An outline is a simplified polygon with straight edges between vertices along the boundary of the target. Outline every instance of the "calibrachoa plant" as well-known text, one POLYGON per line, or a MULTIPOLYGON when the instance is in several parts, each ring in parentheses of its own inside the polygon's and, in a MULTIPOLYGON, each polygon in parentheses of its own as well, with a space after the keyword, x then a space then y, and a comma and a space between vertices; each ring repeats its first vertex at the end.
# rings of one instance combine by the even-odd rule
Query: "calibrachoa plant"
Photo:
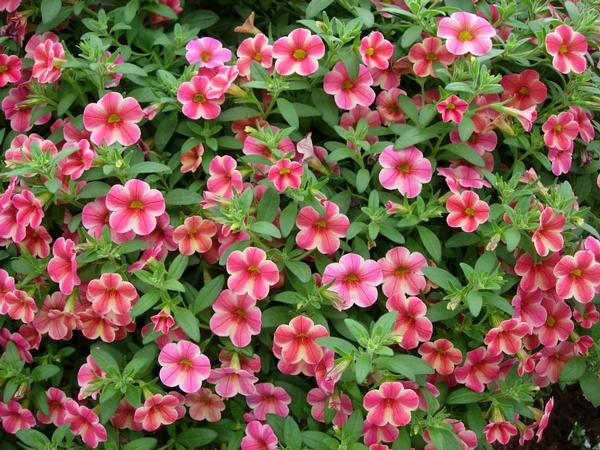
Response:
POLYGON ((0 400, 1 441, 6 448, 139 450, 204 448, 237 449, 465 450, 541 439, 553 408, 552 387, 577 383, 594 406, 600 405, 600 233, 600 141, 594 115, 600 108, 600 8, 595 1, 344 0, 203 2, 172 0, 130 0, 126 2, 1 0, 0 61, 2 168, 0 172, 0 400))

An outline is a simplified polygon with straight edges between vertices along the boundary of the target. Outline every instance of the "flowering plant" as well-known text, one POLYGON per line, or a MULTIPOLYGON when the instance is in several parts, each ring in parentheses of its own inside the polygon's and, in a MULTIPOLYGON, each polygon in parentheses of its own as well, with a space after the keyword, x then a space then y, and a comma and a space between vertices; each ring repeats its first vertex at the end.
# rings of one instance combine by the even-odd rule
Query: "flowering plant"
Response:
POLYGON ((493 442, 541 440, 553 407, 549 386, 578 383, 589 402, 600 406, 599 296, 600 288, 599 182, 600 146, 593 117, 600 108, 598 64, 600 12, 595 1, 331 0, 253 2, 220 0, 209 10, 175 0, 130 0, 126 2, 0 0, 4 25, 0 30, 0 81, 3 114, 0 213, 0 416, 4 442, 32 449, 95 448, 137 450, 203 448, 258 449, 488 449, 493 442))

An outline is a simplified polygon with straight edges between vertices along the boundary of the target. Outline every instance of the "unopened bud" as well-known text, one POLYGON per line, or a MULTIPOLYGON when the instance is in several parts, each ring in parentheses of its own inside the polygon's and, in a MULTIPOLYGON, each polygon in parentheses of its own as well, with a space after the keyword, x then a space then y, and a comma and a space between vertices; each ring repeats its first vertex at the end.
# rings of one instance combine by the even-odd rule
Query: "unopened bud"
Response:
POLYGON ((486 251, 491 252, 495 251, 499 242, 501 238, 501 234, 497 233, 492 236, 492 237, 486 246, 486 251))

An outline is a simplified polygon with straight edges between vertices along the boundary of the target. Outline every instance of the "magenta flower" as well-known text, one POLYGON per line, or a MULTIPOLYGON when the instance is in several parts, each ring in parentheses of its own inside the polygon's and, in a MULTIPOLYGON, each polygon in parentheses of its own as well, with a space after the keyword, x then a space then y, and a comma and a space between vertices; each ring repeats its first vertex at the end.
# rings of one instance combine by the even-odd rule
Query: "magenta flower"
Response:
POLYGON ((409 349, 416 348, 420 342, 428 341, 431 337, 433 332, 433 326, 430 320, 426 316, 427 309, 425 303, 417 297, 410 297, 406 298, 403 294, 398 293, 393 295, 387 300, 386 305, 387 310, 391 312, 394 311, 398 313, 393 331, 393 335, 403 337, 399 345, 404 349, 409 349))
POLYGON ((210 374, 210 363, 209 358, 202 354, 199 347, 195 344, 186 340, 182 340, 176 343, 170 343, 164 346, 161 350, 158 361, 161 366, 159 375, 162 383, 171 387, 178 386, 183 392, 190 393, 196 392, 201 388, 202 380, 207 379, 210 374))
POLYGON ((103 273, 99 279, 95 279, 89 282, 86 291, 87 300, 92 303, 92 307, 96 313, 101 314, 113 313, 120 315, 129 314, 133 302, 137 299, 138 295, 136 288, 129 281, 124 281, 120 275, 116 273, 103 273))
POLYGON ((23 408, 16 400, 11 400, 7 403, 0 402, 0 415, 3 427, 6 432, 11 434, 15 434, 19 431, 31 428, 35 426, 36 422, 34 417, 30 410, 23 408))
POLYGON ((212 68, 216 68, 223 65, 231 59, 233 53, 228 49, 223 47, 221 42, 216 39, 209 37, 202 37, 204 38, 195 39, 187 43, 186 48, 186 59, 190 64, 194 64, 198 63, 200 67, 212 68))
POLYGON ((183 106, 182 111, 184 115, 192 119, 197 119, 202 118, 208 120, 214 119, 220 115, 221 111, 220 105, 225 101, 223 94, 215 96, 211 91, 211 82, 209 78, 205 76, 194 76, 189 82, 185 82, 180 85, 177 91, 177 99, 183 106))
POLYGON ((446 201, 446 208, 449 213, 446 219, 449 226, 455 228, 460 228, 465 232, 472 232, 476 230, 480 224, 486 222, 489 217, 489 205, 484 201, 480 200, 478 195, 472 191, 464 191, 460 194, 454 194, 446 201))
POLYGON ((542 305, 542 301, 544 297, 543 292, 538 289, 530 292, 526 292, 520 286, 512 300, 512 304, 515 309, 515 317, 528 325, 530 332, 546 323, 547 316, 547 311, 542 305))
POLYGON ((247 295, 236 295, 231 290, 226 289, 221 292, 212 306, 214 313, 209 322, 211 331, 218 336, 229 337, 234 345, 241 348, 249 345, 253 335, 258 335, 261 330, 261 320, 262 314, 260 309, 256 305, 256 300, 247 295))
POLYGON ((4 87, 9 83, 14 83, 18 82, 21 77, 21 61, 19 57, 15 55, 7 55, 3 53, 0 53, 0 87, 4 87))
POLYGON ((321 325, 315 325, 313 321, 308 317, 300 315, 293 318, 289 324, 283 324, 278 326, 275 332, 273 340, 274 344, 281 348, 281 358, 286 362, 292 364, 300 362, 304 362, 308 364, 315 364, 319 362, 323 356, 324 350, 320 345, 316 343, 316 339, 329 335, 327 329, 321 325))
POLYGON ((555 214, 553 209, 547 206, 540 215, 540 224, 532 236, 532 240, 537 253, 541 256, 547 256, 550 251, 557 252, 563 248, 564 243, 561 231, 562 233, 566 220, 564 214, 559 212, 555 214))
POLYGON ((148 235, 156 228, 157 218, 165 212, 165 202, 161 193, 155 189, 151 189, 148 183, 137 179, 133 179, 126 182, 125 186, 119 185, 113 185, 106 196, 106 206, 110 213, 109 223, 111 228, 118 233, 125 233, 132 231, 141 236, 148 235))
POLYGON ((508 74, 503 76, 500 83, 504 90, 502 97, 503 100, 511 99, 507 104, 507 106, 523 110, 536 105, 541 104, 547 99, 547 88, 545 84, 539 80, 539 73, 531 69, 527 69, 519 74, 508 74))
POLYGON ((426 285, 426 281, 421 269, 428 265, 426 259, 421 253, 417 252, 410 253, 410 251, 404 247, 394 247, 387 252, 384 258, 377 260, 383 275, 383 284, 382 289, 384 294, 389 297, 395 294, 399 294, 418 295, 420 291, 424 289, 426 285))
POLYGON ((566 302, 557 299, 553 296, 545 296, 542 301, 542 305, 546 311, 546 320, 542 325, 534 329, 534 333, 538 338, 541 344, 548 347, 554 347, 560 342, 568 339, 569 335, 574 329, 574 324, 571 319, 572 315, 572 311, 570 307, 566 302))
POLYGON ((288 416, 289 412, 288 405, 293 401, 288 393, 282 387, 277 387, 270 383, 260 383, 255 385, 255 392, 246 396, 246 401, 249 407, 251 408, 255 418, 262 421, 266 420, 268 414, 275 414, 282 417, 288 416))
POLYGON ((591 121, 592 117, 590 113, 577 106, 569 106, 569 112, 572 113, 579 127, 579 134, 582 140, 587 143, 591 142, 594 138, 595 132, 593 125, 591 121))
MULTIPOLYGON (((31 119, 33 110, 32 106, 26 102, 30 94, 30 90, 25 83, 17 86, 17 87, 10 89, 8 94, 3 99, 1 105, 7 120, 10 120, 10 126, 13 131, 18 132, 25 132, 31 129, 34 123, 31 123, 31 119)), ((50 120, 52 113, 50 112, 38 118, 35 122, 36 126, 44 124, 50 120)), ((43 103, 38 106, 43 106, 43 103)))
POLYGON ((377 31, 373 31, 367 36, 363 37, 360 44, 359 50, 363 63, 369 68, 375 68, 383 70, 387 69, 394 52, 394 47, 392 43, 385 39, 382 33, 377 31))
POLYGON ((240 44, 236 52, 238 58, 236 62, 237 67, 241 76, 248 77, 250 74, 250 66, 253 61, 257 62, 266 69, 271 69, 273 60, 272 51, 272 46, 268 44, 268 38, 263 34, 258 34, 256 36, 244 39, 240 44))
POLYGON ((355 79, 351 78, 343 61, 339 61, 334 67, 332 71, 326 74, 323 81, 323 87, 325 92, 333 96, 337 106, 341 109, 349 110, 358 105, 369 107, 374 101, 376 96, 374 91, 371 87, 373 80, 371 75, 364 65, 359 65, 358 72, 355 79))
POLYGON ((409 198, 417 197, 420 193, 422 188, 422 184, 430 182, 432 177, 432 166, 428 159, 423 157, 423 153, 413 146, 399 151, 394 151, 393 146, 386 147, 379 157, 379 162, 383 169, 379 174, 379 180, 383 188, 391 190, 398 189, 401 194, 409 198))
POLYGON ((544 141, 547 146, 551 148, 556 148, 564 151, 572 149, 573 143, 579 132, 579 126, 572 113, 563 111, 558 115, 551 115, 545 123, 543 124, 542 129, 544 132, 544 141))
POLYGON ((241 450, 276 450, 278 442, 278 439, 270 426, 266 424, 261 424, 261 422, 254 420, 247 424, 245 431, 245 435, 241 442, 241 450))
POLYGON ((85 129, 91 133, 91 141, 96 145, 111 145, 116 142, 124 146, 129 146, 135 144, 140 138, 141 133, 139 128, 136 124, 142 120, 143 116, 142 110, 138 102, 133 98, 129 97, 123 98, 121 94, 117 92, 109 92, 102 97, 98 102, 89 104, 85 107, 83 115, 83 121, 85 129))
POLYGON ((46 392, 45 396, 48 405, 49 415, 47 416, 41 411, 36 412, 36 416, 39 422, 45 424, 49 424, 51 423, 58 427, 62 426, 65 422, 66 414, 67 416, 66 405, 67 401, 69 400, 66 395, 61 389, 50 387, 46 392))
POLYGON ((446 47, 449 52, 455 55, 462 55, 470 53, 476 56, 481 56, 487 54, 492 48, 492 39, 497 33, 487 20, 471 13, 461 11, 453 13, 449 18, 445 17, 439 22, 437 34, 438 37, 446 38, 446 47))
POLYGON ((422 77, 432 76, 437 78, 434 67, 434 63, 439 63, 444 69, 454 62, 455 56, 447 51, 440 39, 433 37, 429 37, 424 39, 422 43, 413 44, 408 54, 409 61, 413 63, 413 71, 417 76, 422 77))
POLYGON ((243 252, 238 250, 234 251, 228 256, 226 266, 227 271, 230 275, 227 282, 228 287, 236 294, 241 295, 248 294, 252 299, 260 300, 264 298, 268 295, 270 287, 278 282, 279 278, 279 272, 276 265, 271 261, 266 259, 266 253, 261 249, 254 247, 248 247, 243 252))
POLYGON ((545 259, 535 262, 531 256, 527 254, 521 255, 517 260, 514 269, 516 274, 522 277, 520 283, 520 287, 524 290, 528 292, 534 291, 538 289, 545 291, 552 289, 556 284, 556 278, 553 272, 554 267, 560 258, 560 254, 556 253, 545 259))
POLYGON ((293 189, 297 189, 300 185, 303 172, 303 168, 302 164, 286 158, 278 161, 269 169, 268 176, 268 180, 273 183, 277 191, 282 192, 288 188, 293 189))
POLYGON ((593 327, 600 319, 600 314, 596 308, 592 303, 588 303, 584 305, 582 312, 577 308, 574 309, 573 314, 573 318, 584 328, 589 329, 593 327))
POLYGON ((16 220, 22 225, 34 228, 38 228, 40 225, 44 216, 43 208, 38 198, 29 190, 22 190, 19 194, 15 194, 12 198, 12 204, 17 209, 16 220))
POLYGON ((529 328, 528 324, 520 321, 519 319, 514 318, 502 321, 499 326, 489 330, 484 339, 484 343, 488 346, 488 355, 496 355, 502 353, 509 355, 514 355, 521 349, 523 337, 528 334, 529 328))
POLYGON ((246 396, 255 392, 255 384, 259 379, 250 371, 233 367, 222 367, 217 369, 212 370, 208 382, 215 384, 215 389, 216 393, 225 398, 232 398, 239 394, 246 396))
POLYGON ((556 292, 559 297, 563 299, 573 298, 580 303, 589 303, 594 297, 596 289, 600 286, 600 263, 595 261, 593 253, 587 250, 580 250, 573 256, 567 255, 562 257, 556 265, 554 269, 554 274, 558 280, 556 284, 556 292))
POLYGON ((350 398, 345 394, 339 392, 329 393, 319 388, 313 388, 308 393, 306 397, 307 402, 311 405, 311 414, 314 419, 325 424, 325 409, 334 410, 335 414, 331 422, 337 427, 343 427, 353 410, 350 398))
POLYGON ((377 426, 382 426, 389 424, 398 427, 407 425, 411 419, 411 412, 417 409, 419 402, 417 394, 412 389, 405 389, 401 382, 383 382, 377 390, 371 390, 364 396, 363 403, 364 408, 368 411, 366 421, 377 426))
POLYGON ((272 48, 272 56, 276 58, 275 69, 279 74, 285 76, 296 73, 302 76, 307 76, 317 72, 319 65, 317 61, 325 55, 325 47, 320 37, 311 34, 309 30, 303 28, 299 28, 294 30, 286 37, 282 37, 275 41, 272 48))
POLYGON ((225 409, 225 405, 222 399, 207 388, 201 388, 198 392, 187 394, 185 398, 185 404, 189 409, 189 414, 192 419, 199 421, 205 420, 209 422, 217 422, 221 420, 221 412, 225 409))
POLYGON ((143 429, 147 431, 154 431, 162 425, 168 425, 175 422, 178 418, 178 412, 176 408, 179 406, 180 402, 176 396, 171 394, 164 395, 158 394, 154 394, 145 400, 144 404, 135 410, 134 418, 135 422, 141 423, 143 429))
POLYGON ((240 172, 236 170, 237 163, 235 159, 228 155, 222 156, 215 156, 210 163, 209 170, 210 176, 207 181, 207 186, 210 192, 226 198, 232 198, 234 190, 239 194, 243 189, 243 181, 240 172))
POLYGON ((68 295, 72 293, 74 287, 82 283, 77 275, 77 268, 76 253, 74 249, 74 241, 60 237, 54 243, 52 250, 53 256, 48 263, 47 269, 49 277, 54 281, 58 283, 60 290, 63 294, 68 295))
POLYGON ((355 253, 349 253, 342 256, 338 263, 332 263, 326 266, 322 278, 322 283, 327 284, 332 283, 329 289, 334 292, 340 297, 340 301, 335 303, 335 307, 341 310, 349 309, 353 304, 363 307, 371 306, 377 299, 377 286, 383 282, 383 274, 377 262, 370 260, 365 260, 359 255, 355 253))
POLYGON ((433 342, 425 342, 419 347, 418 351, 424 361, 428 363, 435 371, 441 375, 449 375, 453 373, 455 366, 462 361, 462 355, 461 351, 453 346, 452 342, 446 339, 438 339, 433 342))
POLYGON ((554 32, 548 33, 545 40, 546 50, 553 58, 552 63, 555 69, 564 74, 571 72, 581 73, 586 69, 587 63, 585 56, 588 50, 587 40, 583 34, 576 32, 568 25, 562 24, 555 29, 554 32))
POLYGON ((483 392, 485 385, 497 379, 500 371, 499 364, 502 359, 502 354, 492 355, 488 353, 485 347, 479 347, 468 352, 466 360, 462 366, 456 368, 454 372, 456 381, 465 385, 472 390, 478 392, 483 392))
POLYGON ((463 114, 467 111, 468 107, 468 103, 455 95, 451 95, 440 103, 438 103, 436 108, 438 112, 442 115, 442 119, 445 123, 451 121, 456 123, 460 123, 463 118, 463 114))
POLYGON ((32 69, 32 76, 40 83, 53 83, 59 79, 61 74, 61 64, 67 60, 62 46, 59 42, 54 42, 50 39, 48 39, 37 45, 33 53, 34 65, 32 69))
POLYGON ((2 308, 2 311, 8 314, 12 319, 21 321, 24 323, 28 323, 32 322, 37 311, 37 306, 34 300, 23 290, 17 289, 6 294, 5 299, 5 303, 2 308))
POLYGON ((322 205, 325 212, 324 216, 318 213, 312 206, 308 206, 301 208, 296 219, 296 225, 300 230, 296 237, 296 244, 301 248, 308 250, 316 249, 321 253, 326 255, 335 253, 339 248, 340 244, 340 239, 345 237, 350 225, 349 221, 346 215, 339 213, 339 208, 335 203, 328 201, 323 201, 322 205))
POLYGON ((63 145, 62 150, 69 150, 73 148, 78 149, 69 155, 64 159, 59 162, 59 166, 60 170, 64 176, 70 177, 75 180, 81 177, 83 173, 91 168, 94 159, 96 155, 94 149, 90 147, 89 141, 84 139, 74 142, 68 142, 63 145))
POLYGON ((491 444, 497 441, 498 442, 503 445, 505 445, 509 442, 512 437, 518 434, 518 430, 514 425, 507 421, 494 421, 487 424, 483 429, 483 433, 485 434, 487 442, 491 444))
POLYGON ((96 448, 100 442, 105 442, 107 439, 107 432, 104 426, 100 424, 98 416, 90 409, 84 406, 80 406, 75 401, 71 400, 66 402, 66 410, 67 414, 64 422, 70 425, 70 431, 74 434, 80 436, 85 444, 91 448, 96 448))

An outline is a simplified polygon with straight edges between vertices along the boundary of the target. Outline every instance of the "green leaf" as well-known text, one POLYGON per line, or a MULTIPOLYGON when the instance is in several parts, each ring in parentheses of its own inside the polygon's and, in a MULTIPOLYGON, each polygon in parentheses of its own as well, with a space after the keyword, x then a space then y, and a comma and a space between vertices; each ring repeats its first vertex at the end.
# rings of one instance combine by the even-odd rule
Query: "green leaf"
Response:
POLYGON ((290 272, 294 274, 301 282, 306 283, 312 278, 312 272, 310 266, 303 262, 291 260, 287 260, 285 263, 285 267, 290 270, 290 272))
POLYGON ((175 111, 165 114, 161 114, 161 118, 158 124, 155 134, 155 148, 157 152, 161 152, 167 145, 175 132, 178 122, 178 115, 175 111))
POLYGON ((456 286, 460 286, 459 281, 451 274, 445 270, 440 268, 434 267, 425 267, 421 269, 424 275, 430 280, 447 291, 452 290, 452 285, 456 286))
POLYGON ((102 423, 106 423, 113 415, 118 407, 120 401, 122 397, 122 394, 115 384, 109 384, 104 387, 101 395, 99 400, 100 406, 100 419, 102 423))
POLYGON ((284 434, 284 440, 288 448, 301 448, 302 439, 302 435, 298 426, 294 419, 290 415, 285 419, 284 434))
POLYGON ((179 254, 172 262, 167 273, 167 278, 174 279, 178 280, 183 274, 188 264, 189 259, 186 255, 179 254))
POLYGON ((276 102, 280 113, 289 125, 295 128, 299 128, 299 120, 298 115, 292 103, 287 100, 283 98, 278 98, 276 102))
POLYGON ((55 194, 61 188, 61 184, 60 180, 53 178, 54 179, 49 179, 44 182, 45 187, 47 188, 50 193, 55 194))
POLYGON ((141 297, 135 304, 132 309, 131 313, 134 318, 142 314, 154 306, 158 301, 160 297, 160 291, 156 290, 152 290, 141 297))
POLYGON ((280 216, 279 223, 280 230, 283 237, 287 237, 290 233, 295 224, 297 216, 298 208, 298 204, 295 202, 291 202, 284 208, 280 216))
POLYGON ((201 194, 184 189, 172 189, 167 192, 164 197, 167 205, 172 206, 190 205, 199 204, 203 198, 201 194))
POLYGON ((415 25, 405 30, 402 35, 401 41, 401 45, 404 49, 408 47, 419 39, 422 32, 421 26, 415 25))
POLYGON ((322 432, 309 430, 302 433, 302 440, 304 444, 313 450, 330 450, 330 448, 323 443, 324 439, 330 438, 330 436, 322 432))
POLYGON ((403 354, 397 354, 393 356, 382 356, 376 359, 374 362, 377 366, 390 370, 392 372, 403 375, 414 381, 416 376, 430 374, 434 373, 433 369, 425 362, 416 356, 403 354))
POLYGON ((600 381, 597 375, 593 373, 589 372, 584 374, 579 380, 580 386, 585 397, 592 403, 594 407, 600 406, 600 381))
POLYGON ((16 434, 17 438, 27 445, 34 448, 39 449, 47 448, 50 444, 50 440, 41 432, 31 428, 29 429, 25 429, 19 430, 16 434))
POLYGON ((191 310, 196 314, 202 311, 211 306, 218 296, 222 290, 224 283, 224 275, 220 275, 215 278, 211 280, 202 287, 198 293, 191 306, 191 310))
POLYGON ((355 363, 355 376, 357 384, 363 383, 365 379, 371 371, 372 367, 371 358, 369 354, 365 352, 361 352, 356 356, 355 363))
POLYGON ((449 151, 463 159, 468 162, 474 165, 481 167, 485 167, 485 162, 481 156, 470 146, 464 143, 452 143, 444 146, 441 148, 449 151))
POLYGON ((253 222, 249 227, 249 230, 263 235, 278 238, 282 237, 281 236, 280 230, 273 224, 269 222, 263 221, 253 222))
POLYGON ((419 123, 419 115, 417 107, 413 100, 405 95, 398 96, 398 102, 401 108, 408 117, 415 123, 419 123))
POLYGON ((366 343, 369 339, 369 333, 367 329, 359 322, 352 319, 348 318, 344 320, 344 323, 350 331, 350 332, 356 339, 356 341, 362 344, 366 343))
POLYGON ((36 381, 40 381, 48 379, 59 373, 61 369, 58 366, 50 364, 43 364, 45 365, 40 365, 34 368, 31 374, 32 380, 36 381))
POLYGON ((200 324, 198 320, 194 314, 190 310, 183 308, 178 307, 174 309, 174 315, 175 321, 183 330, 194 342, 198 342, 200 339, 200 324))
POLYGON ((577 380, 582 377, 586 370, 586 363, 585 358, 581 357, 576 357, 568 361, 560 373, 559 380, 562 382, 572 382, 577 380))
POLYGON ((365 191, 368 186, 370 179, 370 173, 367 169, 363 168, 362 168, 357 172, 356 179, 356 188, 358 193, 361 193, 365 191))
POLYGON ((110 375, 114 374, 118 374, 120 371, 119 366, 117 362, 111 354, 97 345, 92 346, 90 351, 92 356, 94 360, 101 369, 110 375))
POLYGON ((510 252, 514 251, 517 247, 520 241, 521 237, 521 232, 516 228, 512 227, 507 229, 504 233, 504 239, 506 243, 507 249, 510 252))
POLYGON ((139 438, 129 442, 123 446, 123 450, 151 450, 155 449, 158 443, 157 439, 149 437, 142 437, 144 438, 139 438))
POLYGON ((486 400, 488 398, 488 394, 475 392, 468 388, 459 388, 452 391, 448 397, 446 401, 447 404, 468 404, 475 403, 486 400))
POLYGON ((150 161, 145 161, 136 164, 128 169, 128 175, 135 176, 144 173, 171 173, 172 169, 168 166, 164 164, 156 162, 150 161))
POLYGON ((316 16, 333 3, 334 0, 311 0, 306 9, 306 18, 312 18, 316 16))
POLYGON ((150 344, 143 347, 135 353, 132 359, 126 365, 123 372, 128 376, 135 377, 143 372, 155 363, 158 352, 158 347, 154 344, 150 344))
POLYGON ((468 116, 464 116, 458 126, 459 136, 462 142, 468 141, 472 134, 474 130, 474 124, 472 119, 468 116))
POLYGON ((65 113, 77 98, 77 93, 75 92, 70 92, 63 95, 62 95, 57 106, 57 115, 60 116, 64 115, 65 113))
POLYGON ((134 19, 137 12, 139 8, 139 0, 130 0, 127 4, 124 9, 123 15, 123 19, 125 23, 129 23, 134 19))
POLYGON ((414 145, 448 133, 454 127, 450 124, 440 122, 426 128, 419 128, 414 126, 403 124, 392 124, 388 127, 399 136, 395 143, 395 147, 399 149, 403 149, 414 145))
POLYGON ((468 293, 466 298, 466 302, 470 312, 473 316, 477 317, 481 310, 483 304, 483 300, 482 295, 478 290, 473 290, 468 293))
POLYGON ((78 193, 77 195, 79 199, 85 199, 96 198, 101 197, 106 195, 110 189, 110 185, 106 183, 97 181, 93 181, 87 183, 78 193))
POLYGON ((355 9, 358 16, 361 20, 366 28, 371 28, 374 24, 374 17, 372 12, 368 9, 360 7, 355 8, 355 9))
POLYGON ((349 342, 343 339, 331 336, 317 338, 317 343, 339 354, 346 354, 353 355, 357 350, 355 346, 349 342))
POLYGON ((132 75, 136 76, 147 77, 148 75, 142 68, 130 63, 121 63, 116 65, 114 69, 116 72, 128 75, 132 75))
POLYGON ((257 212, 257 221, 264 221, 272 223, 276 218, 279 207, 280 200, 280 196, 276 189, 269 187, 265 192, 258 205, 257 212))
POLYGON ((197 448, 208 444, 215 440, 218 435, 216 431, 206 428, 190 428, 182 432, 177 433, 177 442, 187 447, 192 447, 197 448))
POLYGON ((226 121, 228 122, 243 119, 259 116, 261 113, 254 109, 248 107, 242 106, 238 106, 236 107, 229 108, 220 115, 216 120, 219 121, 226 121))
POLYGON ((50 23, 59 13, 61 9, 62 5, 62 0, 42 0, 40 9, 41 9, 42 18, 42 22, 45 24, 50 23))
POLYGON ((440 262, 442 255, 442 250, 441 243, 439 239, 436 234, 429 229, 420 225, 416 227, 420 238, 425 248, 431 256, 436 262, 440 262))

